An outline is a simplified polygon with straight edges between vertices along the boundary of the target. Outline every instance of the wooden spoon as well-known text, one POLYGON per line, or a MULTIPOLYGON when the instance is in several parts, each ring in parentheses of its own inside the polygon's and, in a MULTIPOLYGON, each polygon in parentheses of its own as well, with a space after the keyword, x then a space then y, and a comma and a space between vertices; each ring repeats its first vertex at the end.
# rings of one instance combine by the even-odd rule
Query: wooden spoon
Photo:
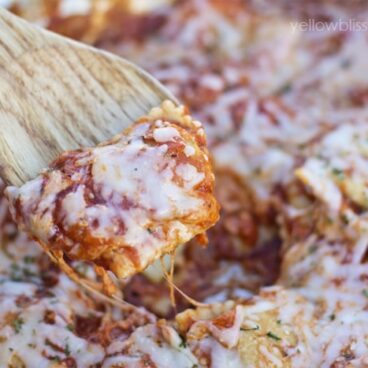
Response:
POLYGON ((0 8, 0 174, 7 183, 19 186, 35 176, 63 151, 95 145, 110 138, 166 99, 176 100, 157 80, 130 62, 111 54, 68 39, 34 26, 0 8))

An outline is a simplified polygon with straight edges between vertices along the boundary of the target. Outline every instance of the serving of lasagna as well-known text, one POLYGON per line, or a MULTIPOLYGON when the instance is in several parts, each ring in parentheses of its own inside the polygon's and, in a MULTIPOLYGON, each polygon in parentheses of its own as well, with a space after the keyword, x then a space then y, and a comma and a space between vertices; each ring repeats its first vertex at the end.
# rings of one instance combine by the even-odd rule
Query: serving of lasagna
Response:
POLYGON ((126 278, 143 270, 155 260, 166 254, 173 253, 178 246, 200 235, 218 220, 218 205, 214 195, 214 179, 205 143, 204 131, 201 123, 192 119, 183 106, 176 107, 172 101, 164 101, 161 107, 154 108, 147 116, 140 119, 119 135, 97 147, 65 152, 51 164, 50 168, 21 187, 8 187, 5 192, 9 200, 10 209, 18 226, 41 244, 61 266, 65 268, 64 254, 70 259, 93 262, 98 268, 96 272, 111 271, 119 278, 126 278))
POLYGON ((354 368, 368 367, 368 8, 366 2, 330 0, 318 1, 193 0, 163 1, 84 0, 12 1, 2 4, 15 13, 53 31, 115 53, 140 65, 166 86, 192 112, 166 101, 112 140, 94 148, 64 153, 38 177, 20 188, 2 188, 0 204, 0 367, 15 368, 201 368, 354 368), (107 275, 115 280, 114 287, 128 305, 123 309, 89 292, 69 278, 65 269, 93 283, 107 275), (178 290, 173 304, 173 284, 178 290), (202 243, 207 229, 208 245, 202 243))

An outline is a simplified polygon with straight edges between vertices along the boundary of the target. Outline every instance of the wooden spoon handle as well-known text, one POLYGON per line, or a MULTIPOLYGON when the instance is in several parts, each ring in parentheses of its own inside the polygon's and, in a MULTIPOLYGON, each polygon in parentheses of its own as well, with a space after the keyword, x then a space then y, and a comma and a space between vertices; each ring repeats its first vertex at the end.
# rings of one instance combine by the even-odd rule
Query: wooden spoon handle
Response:
POLYGON ((96 144, 110 138, 166 99, 176 100, 161 84, 148 74, 131 63, 116 56, 67 39, 36 27, 0 8, 0 174, 8 183, 19 185, 35 176, 63 151, 96 144))
POLYGON ((35 27, 24 21, 14 16, 10 13, 2 8, 0 8, 0 65, 3 66, 17 58, 24 53, 29 51, 35 48, 40 47, 47 41, 47 39, 42 32, 35 27))

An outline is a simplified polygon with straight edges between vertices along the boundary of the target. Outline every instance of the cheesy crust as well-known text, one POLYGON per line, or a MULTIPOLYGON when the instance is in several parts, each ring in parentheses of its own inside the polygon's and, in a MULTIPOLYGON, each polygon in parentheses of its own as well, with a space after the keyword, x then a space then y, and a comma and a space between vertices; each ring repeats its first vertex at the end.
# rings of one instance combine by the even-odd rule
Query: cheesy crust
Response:
POLYGON ((155 260, 172 251, 179 245, 204 232, 218 220, 218 205, 214 196, 214 178, 205 144, 205 138, 201 123, 192 119, 184 107, 175 107, 172 102, 166 100, 161 107, 153 109, 147 117, 143 117, 121 134, 95 148, 65 152, 40 176, 18 188, 8 187, 6 191, 14 218, 20 226, 47 249, 53 251, 61 251, 70 259, 93 262, 112 272, 119 278, 124 278, 141 271, 155 260))

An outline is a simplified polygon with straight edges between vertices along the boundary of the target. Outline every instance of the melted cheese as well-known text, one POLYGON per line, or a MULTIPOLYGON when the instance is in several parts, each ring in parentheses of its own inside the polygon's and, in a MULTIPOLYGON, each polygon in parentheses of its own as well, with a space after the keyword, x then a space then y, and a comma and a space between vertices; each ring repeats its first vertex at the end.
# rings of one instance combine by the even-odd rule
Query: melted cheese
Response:
POLYGON ((7 192, 15 218, 19 219, 23 228, 48 248, 52 249, 54 241, 66 253, 74 259, 95 261, 101 258, 106 268, 122 278, 142 270, 159 257, 204 231, 210 226, 211 218, 217 218, 217 205, 213 193, 213 177, 205 148, 196 143, 196 139, 203 141, 203 129, 192 122, 184 107, 175 107, 172 102, 166 101, 150 115, 142 119, 113 140, 95 148, 66 153, 59 160, 59 165, 74 166, 72 175, 65 174, 65 169, 51 169, 39 177, 19 188, 8 188, 7 192), (155 116, 163 116, 177 123, 171 123, 155 116), (202 182, 206 189, 199 188, 202 182), (60 201, 62 205, 55 211, 60 201))
POLYGON ((129 340, 121 344, 108 347, 108 352, 114 355, 106 359, 104 363, 103 368, 119 366, 126 364, 130 367, 140 363, 144 364, 145 355, 149 357, 150 361, 158 367, 167 368, 171 368, 174 361, 177 368, 192 368, 198 365, 198 361, 176 332, 171 327, 165 326, 158 326, 149 325, 138 329, 130 336, 129 340), (118 350, 123 350, 123 353, 119 353, 118 350))
MULTIPOLYGON (((38 303, 27 308, 20 313, 13 322, 13 327, 7 326, 0 329, 0 334, 5 341, 1 344, 0 361, 5 367, 15 354, 28 367, 47 367, 51 363, 49 362, 58 358, 62 360, 70 356, 74 358, 78 366, 89 366, 101 362, 104 355, 103 348, 98 345, 88 343, 86 340, 79 338, 69 331, 63 314, 56 318, 56 323, 52 325, 41 322, 47 309, 63 313, 68 312, 68 307, 62 304, 43 302, 45 303, 38 303), (53 349, 51 345, 53 343, 60 347, 61 351, 53 349), (44 357, 45 354, 51 358, 44 357)), ((14 312, 16 309, 15 305, 10 306, 2 304, 2 313, 9 311, 14 312)))
POLYGON ((200 349, 207 353, 210 353, 211 368, 220 368, 224 367, 235 368, 240 368, 244 367, 243 363, 242 363, 240 358, 236 351, 226 348, 219 343, 214 339, 210 338, 206 338, 200 342, 200 349))
MULTIPOLYGON (((367 265, 366 260, 368 239, 367 204, 367 133, 368 111, 366 107, 367 63, 367 32, 297 31, 293 11, 307 11, 330 19, 332 26, 345 19, 366 19, 366 9, 358 14, 340 4, 311 5, 300 9, 293 3, 290 20, 281 4, 260 2, 237 8, 236 2, 192 0, 183 2, 168 10, 164 24, 157 33, 138 43, 131 41, 119 43, 114 50, 145 67, 171 89, 175 95, 192 103, 197 116, 205 122, 204 128, 209 136, 215 165, 218 169, 233 171, 252 192, 252 206, 274 211, 276 202, 279 231, 285 242, 282 252, 282 271, 276 287, 261 288, 259 295, 237 305, 224 303, 185 312, 186 318, 177 317, 177 326, 186 338, 187 347, 172 328, 164 329, 158 324, 143 327, 109 345, 104 359, 99 346, 80 340, 61 328, 74 310, 80 313, 88 309, 65 276, 52 291, 56 296, 57 324, 47 326, 49 335, 55 336, 61 345, 67 336, 88 352, 84 358, 74 349, 72 355, 82 367, 94 362, 92 352, 108 367, 124 366, 137 367, 153 362, 156 366, 203 367, 295 368, 340 366, 363 367, 368 365, 367 265), (312 230, 297 236, 291 231, 300 219, 312 221, 312 230), (236 317, 220 321, 232 307, 236 317), (296 184, 309 195, 293 192, 296 184)), ((93 168, 106 197, 116 192, 138 197, 145 210, 157 209, 156 218, 160 220, 169 216, 173 202, 183 205, 184 212, 197 206, 173 185, 164 184, 166 196, 136 193, 134 185, 149 188, 159 183, 156 173, 144 177, 142 172, 135 172, 132 162, 125 160, 123 164, 135 185, 122 184, 118 179, 123 174, 121 162, 112 159, 114 170, 106 170, 110 161, 107 151, 93 168)), ((0 302, 4 311, 16 309, 13 296, 21 293, 31 297, 40 281, 36 265, 27 266, 36 276, 27 276, 27 282, 10 281, 10 275, 23 278, 23 259, 28 253, 39 257, 38 249, 21 232, 7 249, 11 257, 0 257, 1 291, 7 296, 0 302), (15 259, 20 269, 11 269, 15 259)), ((84 187, 79 188, 63 200, 64 224, 70 226, 87 212, 90 219, 99 219, 98 235, 104 235, 113 227, 111 220, 116 213, 100 206, 84 208, 84 187)), ((242 262, 235 265, 220 264, 213 283, 224 288, 235 280, 255 277, 245 270, 242 262)), ((163 127, 160 121, 153 135, 155 142, 162 143, 157 162, 143 155, 138 167, 160 164, 165 154, 165 146, 179 139, 175 130, 163 127)), ((140 210, 131 209, 124 213, 124 219, 131 228, 125 236, 134 243, 151 241, 150 235, 138 232, 145 224, 140 210)), ((176 177, 189 187, 201 182, 201 174, 195 166, 185 164, 165 170, 167 182, 176 177)), ((12 328, 1 327, 11 338, 14 345, 22 347, 39 367, 48 364, 38 352, 29 351, 21 334, 15 334, 12 328)), ((62 1, 64 15, 87 12, 86 2, 62 1)), ((191 236, 179 221, 174 221, 170 230, 185 239, 191 236)), ((40 181, 34 181, 28 189, 29 199, 40 194, 40 181)), ((39 301, 29 315, 39 317, 46 304, 39 301)), ((184 153, 188 159, 196 154, 196 148, 186 143, 184 153)), ((9 353, 0 347, 1 365, 8 365, 9 353)), ((212 301, 228 298, 228 293, 218 293, 207 298, 212 301)), ((52 208, 53 199, 51 194, 41 205, 42 209, 52 208)), ((132 152, 144 146, 139 137, 135 136, 132 152)), ((51 221, 47 213, 36 222, 46 225, 51 221)), ((7 206, 1 206, 0 219, 5 220, 7 206)), ((250 296, 246 290, 241 289, 242 295, 250 296)), ((43 328, 45 323, 31 322, 43 328)), ((225 233, 228 242, 232 234, 225 233)), ((23 326, 28 331, 28 319, 23 326)), ((7 223, 3 230, 14 225, 7 223)))
POLYGON ((154 139, 158 142, 164 142, 173 141, 175 137, 179 138, 180 137, 179 133, 175 128, 171 127, 162 128, 158 128, 154 130, 153 135, 154 139))
POLYGON ((60 3, 59 7, 59 11, 61 15, 61 16, 66 17, 77 15, 86 15, 90 12, 92 8, 92 4, 91 0, 77 0, 79 1, 71 0, 62 0, 60 3))

